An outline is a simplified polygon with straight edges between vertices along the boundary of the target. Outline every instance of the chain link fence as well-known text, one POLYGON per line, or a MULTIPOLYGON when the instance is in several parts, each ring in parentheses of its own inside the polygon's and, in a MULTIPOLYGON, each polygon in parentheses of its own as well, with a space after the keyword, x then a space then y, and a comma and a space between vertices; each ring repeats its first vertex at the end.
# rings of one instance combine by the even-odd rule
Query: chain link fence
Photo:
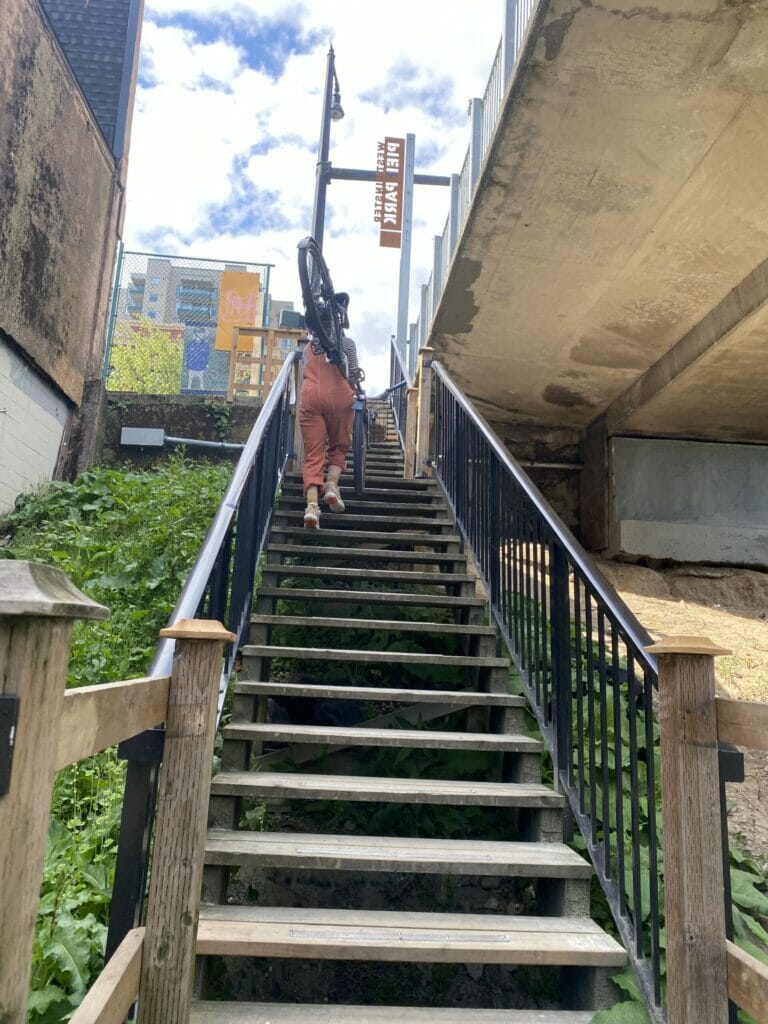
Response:
MULTIPOLYGON (((110 313, 103 374, 107 390, 145 394, 227 396, 233 353, 233 327, 268 326, 270 265, 163 255, 122 250, 118 257, 110 313)), ((253 348, 253 338, 240 340, 240 347, 253 348)), ((240 375, 251 372, 239 365, 235 371, 240 375)))

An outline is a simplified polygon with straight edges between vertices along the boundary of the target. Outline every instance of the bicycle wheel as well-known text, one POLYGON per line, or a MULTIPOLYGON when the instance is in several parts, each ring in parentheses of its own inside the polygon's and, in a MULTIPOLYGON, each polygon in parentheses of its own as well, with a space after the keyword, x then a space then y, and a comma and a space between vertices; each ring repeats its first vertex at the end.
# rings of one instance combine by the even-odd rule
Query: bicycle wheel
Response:
POLYGON ((335 298, 335 292, 326 263, 314 239, 307 237, 298 244, 298 268, 307 325, 311 332, 331 359, 335 362, 342 357, 342 331, 339 311, 335 298))
POLYGON ((364 402, 357 400, 354 405, 355 413, 353 424, 353 471, 354 491, 357 498, 362 497, 365 487, 365 466, 367 450, 366 423, 366 417, 367 413, 364 402))

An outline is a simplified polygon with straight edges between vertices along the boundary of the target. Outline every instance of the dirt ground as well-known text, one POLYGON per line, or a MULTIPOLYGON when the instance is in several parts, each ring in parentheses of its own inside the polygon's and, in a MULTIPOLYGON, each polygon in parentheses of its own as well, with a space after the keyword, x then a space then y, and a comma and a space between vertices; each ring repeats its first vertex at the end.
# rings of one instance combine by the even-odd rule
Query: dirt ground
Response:
MULTIPOLYGON (((691 565, 657 570, 642 566, 596 559, 598 566, 649 632, 656 638, 678 634, 706 636, 734 653, 718 658, 716 663, 718 683, 724 694, 738 699, 768 702, 768 573, 734 568, 691 565)), ((745 752, 745 783, 728 787, 730 832, 732 837, 741 834, 746 844, 755 854, 768 859, 768 752, 745 752)))

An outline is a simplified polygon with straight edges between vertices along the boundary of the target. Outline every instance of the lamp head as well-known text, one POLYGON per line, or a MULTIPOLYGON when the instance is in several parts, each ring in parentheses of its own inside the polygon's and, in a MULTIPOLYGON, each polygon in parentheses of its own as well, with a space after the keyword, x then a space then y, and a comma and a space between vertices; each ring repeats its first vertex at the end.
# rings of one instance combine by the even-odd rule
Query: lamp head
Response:
POLYGON ((340 121, 344 116, 344 111, 340 102, 340 94, 337 89, 334 93, 330 112, 330 116, 333 121, 340 121))

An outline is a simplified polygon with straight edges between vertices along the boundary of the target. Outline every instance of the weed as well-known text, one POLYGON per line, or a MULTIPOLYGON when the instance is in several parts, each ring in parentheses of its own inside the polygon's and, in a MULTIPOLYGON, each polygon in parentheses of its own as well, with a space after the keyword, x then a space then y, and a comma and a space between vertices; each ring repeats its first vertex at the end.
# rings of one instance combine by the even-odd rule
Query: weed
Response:
MULTIPOLYGON (((11 545, 0 552, 3 556, 45 562, 60 568, 84 593, 112 609, 107 622, 78 623, 74 629, 68 686, 82 686, 138 676, 146 672, 160 630, 171 612, 228 479, 229 467, 186 462, 178 454, 152 471, 111 468, 91 468, 73 483, 55 482, 19 501, 14 512, 0 520, 0 535, 11 534, 11 545)), ((55 782, 38 921, 34 943, 32 981, 28 1020, 37 1024, 56 1024, 67 1019, 102 966, 123 790, 124 768, 114 751, 106 751, 59 772, 55 782)))

